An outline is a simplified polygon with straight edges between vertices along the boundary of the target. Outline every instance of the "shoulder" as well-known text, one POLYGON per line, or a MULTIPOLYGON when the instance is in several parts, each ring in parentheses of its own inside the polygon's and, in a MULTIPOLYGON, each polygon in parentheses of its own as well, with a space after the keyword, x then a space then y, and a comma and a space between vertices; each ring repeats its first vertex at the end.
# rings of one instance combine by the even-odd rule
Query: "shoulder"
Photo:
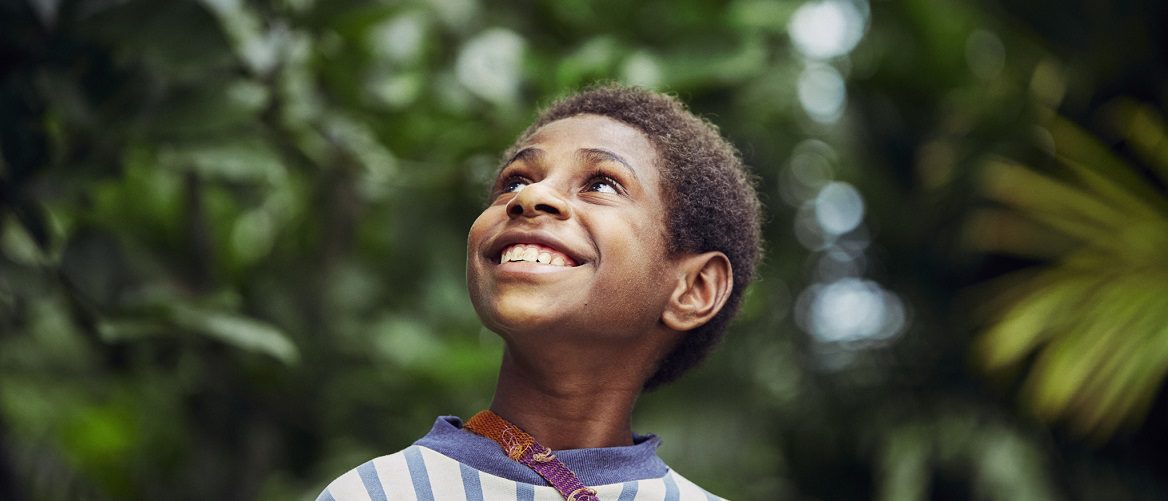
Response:
POLYGON ((429 495, 431 482, 443 482, 445 478, 434 478, 446 476, 451 469, 445 462, 453 462, 453 470, 456 474, 459 470, 457 462, 428 450, 421 446, 413 445, 401 451, 372 459, 344 473, 331 482, 317 498, 317 501, 374 501, 392 499, 434 499, 429 495))
POLYGON ((638 501, 647 500, 690 501, 715 501, 724 499, 703 489, 674 470, 670 469, 666 474, 658 478, 637 480, 611 486, 606 486, 597 488, 602 499, 614 498, 613 499, 638 501))
POLYGON ((603 485, 595 486, 599 498, 604 500, 635 501, 716 501, 724 499, 707 491, 671 469, 660 477, 642 479, 603 485))
POLYGON ((665 477, 667 485, 672 480, 676 490, 678 499, 685 500, 689 499, 715 501, 724 499, 709 492, 681 475, 671 468, 665 477))
POLYGON ((553 499, 554 489, 488 474, 425 446, 416 444, 400 452, 371 460, 345 473, 336 479, 317 497, 317 501, 477 501, 553 499))

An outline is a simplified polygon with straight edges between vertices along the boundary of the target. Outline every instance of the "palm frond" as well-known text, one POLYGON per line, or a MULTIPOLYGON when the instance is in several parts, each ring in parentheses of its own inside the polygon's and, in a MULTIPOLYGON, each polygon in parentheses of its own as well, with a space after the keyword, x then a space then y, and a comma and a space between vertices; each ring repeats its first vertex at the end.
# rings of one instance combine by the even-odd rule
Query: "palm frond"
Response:
MULTIPOLYGON (((1123 428, 1139 425, 1168 373, 1168 266, 1162 258, 1168 245, 1168 200, 1160 188, 1082 129, 1056 116, 1049 125, 1056 142, 1054 156, 1067 175, 1055 177, 1010 160, 994 159, 987 162, 984 194, 1006 208, 995 217, 1016 219, 1011 225, 1034 224, 1076 242, 1035 272, 1016 273, 1009 286, 1021 294, 994 309, 994 319, 978 340, 976 355, 987 370, 998 371, 1018 366, 1034 356, 1023 386, 1023 402, 1040 420, 1065 422, 1076 434, 1101 442, 1123 428)), ((1162 119, 1144 107, 1124 101, 1112 108, 1127 135, 1137 128, 1142 136, 1132 143, 1150 163, 1164 162, 1153 167, 1168 175, 1168 143, 1162 119)), ((1014 234, 995 249, 992 238, 977 247, 1011 253, 1014 249, 1053 248, 1027 240, 1026 234, 1014 234)), ((1035 231, 1032 240, 1051 238, 1035 231)))

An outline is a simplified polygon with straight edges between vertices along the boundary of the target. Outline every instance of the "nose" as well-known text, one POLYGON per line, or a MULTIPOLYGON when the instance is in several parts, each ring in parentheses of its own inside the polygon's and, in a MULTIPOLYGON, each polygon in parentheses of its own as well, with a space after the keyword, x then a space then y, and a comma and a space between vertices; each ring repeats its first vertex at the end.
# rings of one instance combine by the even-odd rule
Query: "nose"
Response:
POLYGON ((537 182, 528 185, 519 191, 507 205, 507 213, 511 218, 526 217, 530 218, 543 215, 550 216, 560 219, 566 219, 570 217, 570 206, 562 196, 551 187, 541 182, 537 182))

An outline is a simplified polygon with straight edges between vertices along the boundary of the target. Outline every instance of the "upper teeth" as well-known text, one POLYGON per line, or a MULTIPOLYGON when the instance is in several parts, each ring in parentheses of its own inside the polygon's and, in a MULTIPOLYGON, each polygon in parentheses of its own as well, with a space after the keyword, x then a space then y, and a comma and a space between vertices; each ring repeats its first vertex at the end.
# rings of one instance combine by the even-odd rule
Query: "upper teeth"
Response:
POLYGON ((518 261, 533 262, 543 264, 549 264, 555 266, 569 266, 570 258, 552 249, 540 246, 529 244, 516 244, 503 250, 500 260, 500 264, 508 262, 518 261))

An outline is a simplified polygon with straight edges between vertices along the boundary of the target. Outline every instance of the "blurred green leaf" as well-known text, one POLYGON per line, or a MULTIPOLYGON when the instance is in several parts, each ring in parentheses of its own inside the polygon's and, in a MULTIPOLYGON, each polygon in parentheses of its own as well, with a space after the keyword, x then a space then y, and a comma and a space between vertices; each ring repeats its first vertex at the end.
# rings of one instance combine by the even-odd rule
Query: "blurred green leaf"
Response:
POLYGON ((1117 99, 1104 110, 1104 114, 1113 121, 1112 126, 1133 146, 1135 151, 1154 171, 1162 183, 1168 183, 1168 124, 1162 116, 1149 106, 1130 99, 1117 99))
POLYGON ((195 331, 245 351, 268 355, 287 364, 296 364, 299 360, 299 351, 287 336, 277 328, 269 324, 235 314, 200 309, 184 305, 174 304, 171 310, 172 319, 175 325, 195 331))
MULTIPOLYGON (((980 356, 987 369, 998 370, 1017 365, 1033 353, 1038 354, 1026 380, 1026 402, 1036 415, 1047 421, 1067 420, 1075 432, 1096 440, 1107 440, 1122 427, 1139 425, 1151 401, 1164 385, 1168 356, 1168 329, 1168 267, 1161 257, 1168 246, 1168 212, 1161 194, 1132 168, 1068 122, 1058 117, 1053 119, 1059 163, 1076 181, 1062 181, 1009 161, 991 160, 985 185, 987 196, 1011 209, 1015 217, 1033 221, 1076 240, 1080 247, 1069 247, 1045 265, 1044 272, 1018 275, 1013 286, 1029 292, 999 308, 994 323, 980 336, 980 356), (1063 148, 1069 140, 1075 146, 1063 148)), ((1011 243, 996 250, 1008 251, 1029 246, 1011 243)), ((1128 107, 1128 113, 1145 113, 1146 109, 1128 107)), ((1026 234, 1014 235, 1015 239, 1026 241, 1026 234)))
POLYGON ((158 336, 173 335, 176 330, 196 333, 246 352, 269 356, 291 366, 299 362, 299 350, 286 333, 271 324, 236 314, 182 303, 174 300, 169 300, 157 307, 143 310, 141 314, 107 319, 99 323, 99 331, 104 341, 115 343, 133 342, 158 336))

